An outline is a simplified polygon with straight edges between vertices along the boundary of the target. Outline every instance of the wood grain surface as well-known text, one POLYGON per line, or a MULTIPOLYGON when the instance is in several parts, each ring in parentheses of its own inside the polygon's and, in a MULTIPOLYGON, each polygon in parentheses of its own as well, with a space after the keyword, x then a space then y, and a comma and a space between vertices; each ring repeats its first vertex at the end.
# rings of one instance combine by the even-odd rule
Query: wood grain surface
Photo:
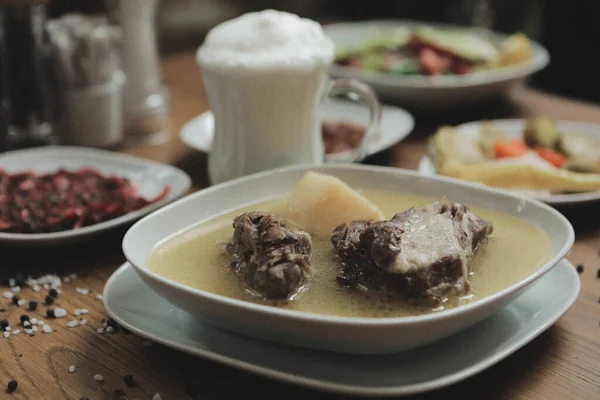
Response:
MULTIPOLYGON (((19 382, 18 390, 11 394, 0 392, 0 399, 109 399, 128 398, 151 399, 158 391, 164 399, 337 399, 342 397, 279 383, 186 355, 158 345, 145 346, 142 339, 123 331, 99 334, 95 331, 106 316, 101 301, 96 298, 110 274, 125 261, 120 246, 125 227, 86 244, 58 249, 37 250, 0 247, 0 275, 53 273, 62 276, 74 273, 78 277, 65 285, 56 300, 57 305, 66 309, 72 315, 52 321, 44 316, 46 307, 41 306, 34 312, 12 305, 9 300, 0 297, 0 319, 8 319, 13 329, 19 329, 19 315, 25 314, 46 320, 57 331, 50 334, 38 333, 32 337, 22 334, 0 339, 0 383, 4 388, 12 378, 19 382), (67 322, 73 319, 73 310, 88 308, 87 325, 68 329, 67 322), (135 378, 135 387, 127 387, 122 378, 129 374, 135 378), (90 294, 84 295, 75 290, 79 287, 92 290, 90 294), (104 382, 95 382, 94 374, 103 374, 104 382), (78 366, 75 372, 69 373, 69 365, 78 366), (119 397, 121 389, 127 397, 119 397)), ((577 240, 569 259, 575 264, 583 264, 585 268, 581 276, 582 292, 574 307, 552 327, 524 348, 500 363, 468 380, 438 391, 417 396, 410 399, 537 399, 600 399, 600 280, 596 277, 600 264, 600 205, 561 210, 573 221, 577 231, 577 240)), ((367 163, 414 168, 423 152, 425 138, 440 125, 458 123, 480 118, 517 117, 543 113, 556 118, 600 122, 600 107, 559 98, 522 88, 512 92, 508 99, 474 109, 463 110, 443 115, 425 111, 418 114, 416 128, 406 141, 389 150, 368 159, 367 163)), ((122 152, 176 165, 192 176, 195 190, 207 187, 206 156, 184 146, 178 139, 178 129, 188 120, 208 108, 199 72, 192 54, 183 54, 164 60, 163 68, 171 93, 171 141, 159 146, 123 148, 122 152)), ((43 289, 38 293, 24 289, 18 296, 43 302, 47 291, 43 289)))

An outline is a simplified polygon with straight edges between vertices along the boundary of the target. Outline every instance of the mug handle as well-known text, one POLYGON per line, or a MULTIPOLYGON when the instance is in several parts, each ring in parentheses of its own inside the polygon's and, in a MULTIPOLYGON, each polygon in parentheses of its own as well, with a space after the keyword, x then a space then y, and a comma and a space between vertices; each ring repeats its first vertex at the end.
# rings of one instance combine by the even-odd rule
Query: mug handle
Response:
POLYGON ((365 83, 355 79, 335 79, 330 82, 327 93, 329 97, 350 93, 355 93, 359 98, 363 102, 368 106, 370 112, 369 119, 365 133, 359 146, 351 152, 349 157, 332 157, 325 162, 355 162, 360 161, 367 156, 368 148, 369 144, 374 140, 380 127, 381 115, 381 105, 375 92, 372 87, 365 83))

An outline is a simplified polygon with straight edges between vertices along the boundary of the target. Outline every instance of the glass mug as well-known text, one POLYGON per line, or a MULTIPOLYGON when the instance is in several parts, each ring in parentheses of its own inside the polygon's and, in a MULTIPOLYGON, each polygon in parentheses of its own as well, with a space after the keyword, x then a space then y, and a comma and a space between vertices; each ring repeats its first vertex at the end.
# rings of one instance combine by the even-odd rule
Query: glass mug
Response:
POLYGON ((214 118, 214 137, 208 163, 210 181, 215 184, 261 171, 296 164, 309 164, 318 165, 328 161, 349 162, 360 160, 365 157, 370 142, 375 138, 381 120, 381 106, 373 89, 363 82, 352 79, 329 79, 328 72, 330 62, 299 69, 291 66, 273 70, 235 71, 213 65, 204 65, 198 60, 203 72, 204 83, 214 118), (370 117, 362 141, 358 147, 351 152, 325 160, 325 154, 319 109, 320 104, 329 97, 354 92, 369 109, 370 117))

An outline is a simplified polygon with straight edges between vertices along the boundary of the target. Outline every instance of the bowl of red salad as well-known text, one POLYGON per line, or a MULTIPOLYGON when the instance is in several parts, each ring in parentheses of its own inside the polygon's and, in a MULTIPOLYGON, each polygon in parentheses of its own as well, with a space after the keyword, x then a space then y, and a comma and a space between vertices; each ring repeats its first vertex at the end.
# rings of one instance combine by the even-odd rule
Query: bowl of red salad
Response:
POLYGON ((325 33, 332 38, 336 45, 336 56, 331 71, 333 76, 359 78, 371 84, 382 98, 395 100, 407 105, 424 106, 449 106, 464 105, 497 95, 547 65, 550 57, 545 49, 522 33, 516 32, 508 35, 478 28, 426 22, 397 20, 372 20, 328 25, 324 27, 325 33))
POLYGON ((190 179, 183 171, 171 166, 135 157, 105 151, 72 147, 49 147, 11 152, 0 155, 0 242, 27 244, 56 243, 85 237, 134 220, 185 194, 191 185, 190 179))

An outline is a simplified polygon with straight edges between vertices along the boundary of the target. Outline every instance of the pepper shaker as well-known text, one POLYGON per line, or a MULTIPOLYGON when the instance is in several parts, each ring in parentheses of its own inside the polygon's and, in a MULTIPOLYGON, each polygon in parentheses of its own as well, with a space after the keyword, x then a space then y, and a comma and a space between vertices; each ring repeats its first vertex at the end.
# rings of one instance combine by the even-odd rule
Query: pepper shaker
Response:
POLYGON ((0 2, 0 103, 2 124, 3 146, 7 149, 53 144, 57 142, 53 121, 56 117, 55 103, 52 98, 54 90, 47 44, 43 35, 43 27, 46 20, 46 0, 33 0, 0 2))
POLYGON ((155 16, 158 5, 158 0, 116 0, 115 17, 123 29, 122 60, 126 81, 124 91, 125 123, 126 140, 140 141, 153 144, 163 142, 168 139, 168 104, 167 93, 162 83, 155 28, 155 16))

